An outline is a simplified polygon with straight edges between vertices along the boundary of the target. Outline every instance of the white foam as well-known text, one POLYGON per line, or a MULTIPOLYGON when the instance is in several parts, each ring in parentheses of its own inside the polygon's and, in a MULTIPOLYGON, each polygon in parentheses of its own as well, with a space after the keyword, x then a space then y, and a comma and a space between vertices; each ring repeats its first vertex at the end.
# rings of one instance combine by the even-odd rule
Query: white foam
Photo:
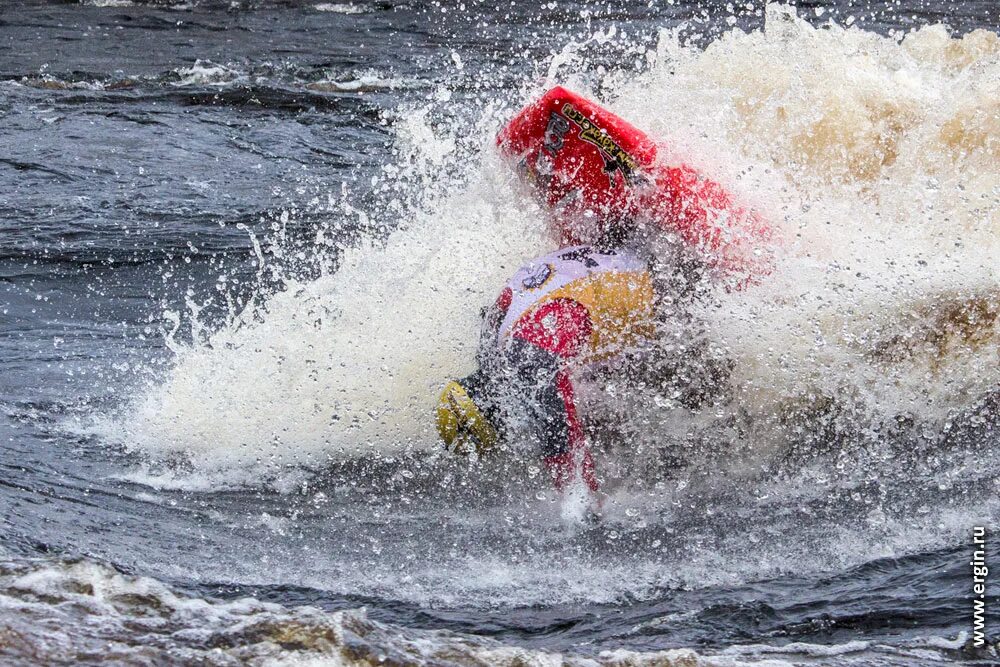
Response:
POLYGON ((190 67, 177 68, 176 73, 181 78, 172 85, 179 86, 225 85, 244 75, 236 69, 199 59, 190 67))
POLYGON ((370 70, 355 73, 351 78, 344 79, 316 81, 305 85, 309 89, 324 92, 364 92, 384 90, 399 90, 417 87, 421 82, 386 76, 376 71, 370 70))
POLYGON ((60 662, 71 656, 102 650, 107 660, 126 662, 139 660, 169 662, 225 659, 239 663, 300 665, 381 662, 386 654, 415 663, 455 662, 485 664, 608 666, 681 664, 688 665, 776 667, 820 660, 834 664, 910 664, 913 658, 941 659, 936 650, 953 650, 962 643, 964 633, 954 640, 938 637, 915 638, 896 645, 858 641, 827 645, 795 642, 779 646, 764 644, 738 645, 700 653, 684 648, 656 651, 606 650, 592 656, 503 645, 487 638, 452 632, 414 629, 373 621, 363 608, 329 612, 310 606, 287 607, 249 597, 227 600, 193 597, 151 577, 127 575, 90 560, 67 562, 37 559, 0 563, 0 618, 16 641, 5 646, 8 659, 31 655, 34 662, 60 662))
MULTIPOLYGON (((813 28, 787 8, 769 5, 765 32, 729 32, 701 52, 665 32, 645 74, 606 75, 599 88, 613 110, 668 142, 672 156, 697 164, 757 205, 783 237, 783 255, 775 273, 759 286, 724 295, 702 314, 714 339, 735 362, 732 411, 769 420, 791 406, 834 400, 858 404, 874 428, 903 412, 939 422, 1000 384, 998 309, 1000 218, 996 106, 1000 100, 1000 42, 991 32, 952 38, 940 27, 925 28, 901 40, 841 27, 813 28)), ((183 455, 204 479, 254 483, 287 466, 320 466, 328 459, 374 452, 391 455, 433 445, 430 407, 442 380, 471 370, 478 312, 519 261, 547 247, 540 212, 490 146, 497 118, 484 117, 477 156, 458 149, 457 129, 434 128, 424 113, 410 113, 400 127, 405 164, 388 169, 382 185, 409 174, 397 187, 425 189, 420 207, 395 209, 363 222, 378 228, 403 223, 386 241, 348 249, 338 270, 309 283, 296 282, 193 347, 179 349, 173 369, 120 417, 104 423, 101 433, 155 459, 183 455), (445 168, 458 159, 463 175, 445 168)), ((662 439, 657 429, 684 425, 663 408, 638 406, 650 419, 650 440, 662 439)), ((577 56, 551 69, 558 78, 578 79, 564 68, 581 66, 577 56)), ((761 449, 776 434, 758 433, 761 449)))
POLYGON ((793 655, 798 654, 813 657, 830 657, 859 652, 870 648, 872 642, 859 640, 839 644, 825 645, 802 642, 795 642, 779 645, 753 644, 740 645, 727 648, 722 653, 726 655, 768 654, 777 653, 789 654, 793 655))
MULTIPOLYGON (((509 270, 543 246, 540 214, 524 201, 509 171, 498 166, 475 173, 467 187, 448 193, 409 216, 385 243, 366 243, 345 252, 335 273, 305 284, 290 279, 285 289, 194 347, 179 347, 176 362, 164 381, 153 388, 120 419, 102 424, 99 431, 155 458, 182 452, 200 473, 217 473, 228 481, 261 479, 288 465, 319 466, 330 458, 372 453, 391 455, 434 443, 429 417, 439 388, 446 379, 472 371, 480 307, 492 300, 509 270)), ((417 157, 421 170, 440 170, 456 151, 451 137, 438 135, 416 114, 409 121, 407 144, 420 148, 417 157)))
POLYGON ((565 664, 584 666, 664 663, 701 664, 701 659, 694 651, 682 649, 647 654, 618 651, 603 654, 596 660, 582 656, 505 646, 486 638, 443 631, 415 630, 372 621, 363 609, 328 612, 309 606, 290 608, 249 598, 227 601, 190 597, 152 578, 125 575, 97 563, 86 561, 74 563, 39 562, 15 564, 0 577, 0 611, 7 628, 18 641, 5 647, 7 657, 31 656, 34 662, 65 662, 67 657, 101 650, 106 660, 123 662, 146 661, 168 662, 217 661, 274 665, 333 665, 383 662, 387 654, 409 663, 460 663, 527 665, 549 667, 565 664))
POLYGON ((989 390, 999 382, 997 322, 983 322, 974 345, 955 334, 939 348, 917 342, 926 330, 961 329, 947 321, 950 314, 979 298, 996 309, 1000 282, 1000 211, 996 165, 1000 144, 986 137, 999 129, 993 110, 1000 99, 1000 41, 991 33, 977 32, 960 40, 945 38, 940 26, 913 33, 900 42, 856 29, 813 28, 787 8, 769 4, 766 31, 754 33, 730 32, 701 52, 681 46, 672 34, 662 34, 656 65, 649 75, 615 85, 614 109, 660 136, 671 137, 679 155, 692 156, 710 172, 754 195, 783 235, 787 252, 777 274, 756 289, 731 293, 706 314, 715 333, 736 358, 741 407, 772 415, 781 404, 818 395, 855 397, 884 417, 910 412, 941 416, 989 390), (894 363, 870 358, 876 347, 895 347, 913 355, 894 363))
POLYGON ((351 3, 320 3, 313 6, 317 11, 347 14, 356 14, 365 13, 366 9, 364 7, 351 3))
POLYGON ((80 0, 80 4, 98 7, 130 7, 134 5, 133 0, 80 0))

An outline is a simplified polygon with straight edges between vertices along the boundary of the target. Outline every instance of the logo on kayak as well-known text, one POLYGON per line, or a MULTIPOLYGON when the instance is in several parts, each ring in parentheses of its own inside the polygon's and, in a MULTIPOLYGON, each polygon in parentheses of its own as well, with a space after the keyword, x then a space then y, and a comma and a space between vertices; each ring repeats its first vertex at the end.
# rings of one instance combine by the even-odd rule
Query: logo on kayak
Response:
POLYGON ((538 266, 528 268, 529 274, 522 280, 522 284, 525 289, 532 290, 538 289, 545 285, 552 275, 554 271, 551 264, 546 263, 538 266))
POLYGON ((565 135, 570 128, 569 122, 564 118, 555 113, 551 113, 550 117, 545 133, 543 147, 550 153, 554 155, 563 147, 565 135))
POLYGON ((640 164, 610 136, 607 131, 596 125, 571 104, 567 103, 562 110, 562 114, 581 129, 580 138, 598 148, 605 163, 604 171, 608 174, 609 180, 614 186, 614 172, 620 172, 626 183, 634 185, 643 181, 642 177, 636 173, 640 164))

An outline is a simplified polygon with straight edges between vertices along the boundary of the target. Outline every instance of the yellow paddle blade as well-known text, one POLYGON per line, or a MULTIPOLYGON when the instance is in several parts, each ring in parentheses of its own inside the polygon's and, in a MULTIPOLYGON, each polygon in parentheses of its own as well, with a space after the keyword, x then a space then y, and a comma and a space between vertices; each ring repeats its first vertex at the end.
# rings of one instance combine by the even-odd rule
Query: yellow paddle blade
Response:
POLYGON ((440 396, 436 414, 438 431, 447 449, 459 454, 468 454, 470 440, 480 456, 496 445, 498 438, 497 431, 476 405, 465 389, 457 381, 451 381, 445 387, 440 396))

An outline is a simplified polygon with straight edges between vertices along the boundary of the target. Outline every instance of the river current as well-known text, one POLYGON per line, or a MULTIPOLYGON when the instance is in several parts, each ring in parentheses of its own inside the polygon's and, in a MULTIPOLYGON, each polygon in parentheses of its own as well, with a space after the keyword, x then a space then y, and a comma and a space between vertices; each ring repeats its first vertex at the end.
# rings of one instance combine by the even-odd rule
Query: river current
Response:
POLYGON ((989 589, 986 645, 973 644, 973 530, 1000 526, 1000 13, 994 1, 606 2, 168 0, 9 1, 0 6, 0 664, 996 665, 999 598, 989 589), (431 410, 442 381, 471 371, 480 310, 522 261, 552 249, 544 213, 493 146, 494 133, 519 107, 557 82, 592 97, 666 143, 670 157, 698 166, 761 210, 782 238, 775 271, 765 282, 705 299, 677 339, 695 335, 732 364, 723 400, 693 411, 669 392, 610 385, 594 401, 594 415, 629 415, 598 454, 609 494, 602 522, 573 521, 532 460, 453 460, 436 442, 431 410))

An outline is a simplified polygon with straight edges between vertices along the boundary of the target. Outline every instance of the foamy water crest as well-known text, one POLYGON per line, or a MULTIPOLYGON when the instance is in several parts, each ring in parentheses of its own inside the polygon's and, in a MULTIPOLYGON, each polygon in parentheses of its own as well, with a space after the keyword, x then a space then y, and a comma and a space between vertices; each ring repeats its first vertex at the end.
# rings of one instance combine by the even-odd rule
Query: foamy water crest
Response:
MULTIPOLYGON (((861 407, 872 429, 901 415, 939 422, 974 404, 1000 384, 998 343, 1000 227, 1000 41, 994 33, 977 32, 955 39, 938 25, 896 39, 836 26, 812 27, 787 8, 771 5, 765 31, 728 33, 701 51, 664 31, 642 74, 606 74, 593 91, 617 113, 668 142, 670 155, 700 166, 756 205, 782 237, 779 267, 756 287, 718 295, 699 314, 711 337, 734 362, 727 412, 769 419, 796 406, 842 402, 861 407)), ((286 287, 197 344, 179 349, 172 369, 124 414, 102 425, 103 434, 155 459, 183 456, 197 472, 245 482, 290 466, 320 466, 325 460, 374 453, 389 455, 434 446, 430 410, 441 380, 471 371, 479 311, 520 261, 547 248, 542 214, 493 151, 490 136, 501 119, 483 117, 478 151, 468 156, 447 128, 434 127, 418 112, 398 128, 398 144, 412 159, 386 169, 382 186, 425 190, 405 213, 362 213, 366 225, 399 228, 386 238, 346 250, 336 270, 312 282, 287 281, 286 287)), ((558 78, 575 82, 577 72, 557 71, 558 78)))
POLYGON ((781 225, 787 252, 779 271, 756 290, 722 296, 723 308, 704 314, 739 361, 736 372, 742 406, 770 413, 778 403, 820 396, 856 399, 885 419, 902 414, 939 418, 968 405, 999 384, 997 318, 1000 308, 997 258, 1000 244, 1000 178, 995 168, 1000 152, 995 132, 1000 128, 1000 39, 984 30, 953 40, 942 26, 926 28, 898 40, 834 26, 816 30, 785 8, 770 6, 765 33, 731 33, 700 54, 680 47, 668 35, 660 42, 659 67, 639 86, 625 86, 618 100, 659 134, 679 137, 685 154, 713 156, 712 168, 759 195, 766 214, 781 225))
POLYGON ((870 641, 851 641, 830 645, 794 642, 781 646, 746 644, 719 650, 672 649, 644 652, 621 649, 582 653, 523 648, 480 637, 441 630, 412 629, 370 619, 364 608, 331 612, 309 606, 287 607, 247 597, 231 600, 194 597, 154 579, 124 574, 110 567, 86 560, 68 562, 36 560, 0 563, 0 606, 11 611, 5 630, 4 656, 16 662, 53 664, 79 662, 237 664, 272 665, 370 665, 392 660, 401 664, 426 664, 593 667, 597 666, 634 667, 650 666, 719 667, 805 665, 834 660, 840 665, 899 664, 949 664, 965 639, 922 638, 906 641, 898 648, 870 641))
MULTIPOLYGON (((601 89, 612 97, 612 108, 655 135, 669 138, 673 153, 719 177, 756 204, 780 231, 782 250, 777 270, 754 288, 718 295, 698 313, 714 340, 735 361, 729 414, 750 415, 757 426, 775 421, 785 428, 787 413, 851 406, 857 428, 873 432, 902 418, 941 425, 1000 387, 998 320, 1000 313, 1000 177, 995 167, 1000 154, 996 133, 1000 126, 1000 39, 986 30, 953 39, 942 25, 925 28, 898 39, 834 25, 814 28, 785 6, 769 5, 765 31, 728 33, 701 52, 681 45, 674 33, 662 33, 651 70, 644 77, 608 77, 601 89)), ((784 441, 784 433, 757 433, 761 449, 784 441)))

